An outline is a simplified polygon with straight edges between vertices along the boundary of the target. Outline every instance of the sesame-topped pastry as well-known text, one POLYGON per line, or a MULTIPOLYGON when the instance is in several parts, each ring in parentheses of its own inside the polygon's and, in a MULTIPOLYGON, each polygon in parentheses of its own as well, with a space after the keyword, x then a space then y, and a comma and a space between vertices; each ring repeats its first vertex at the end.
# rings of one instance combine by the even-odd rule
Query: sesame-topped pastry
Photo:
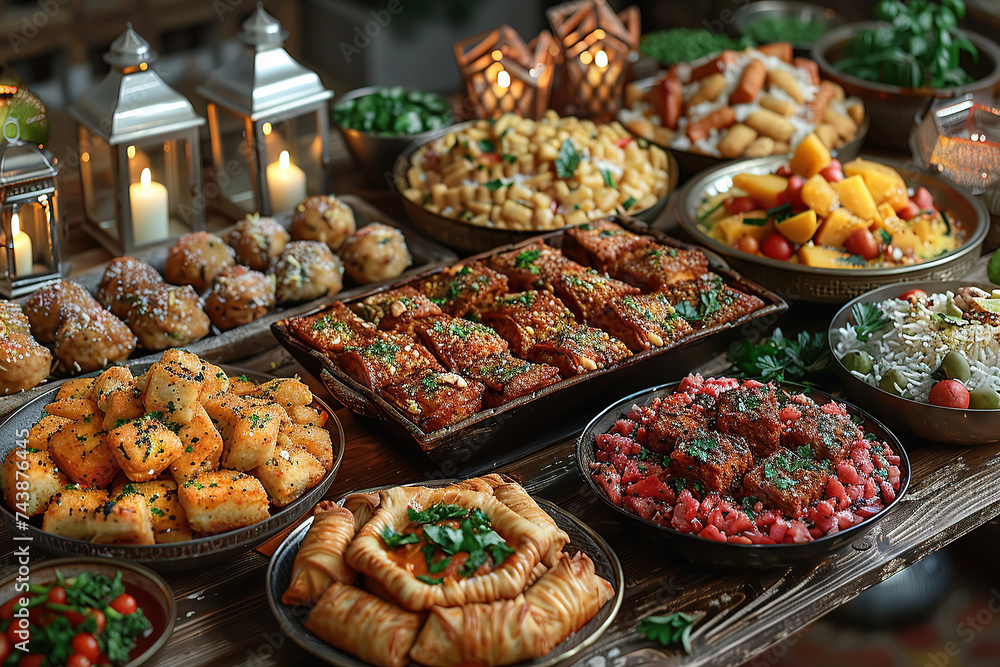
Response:
POLYGON ((296 206, 291 223, 291 236, 296 240, 312 240, 326 243, 332 250, 337 251, 348 237, 356 231, 356 223, 353 209, 333 195, 318 195, 310 197, 296 206))
POLYGON ((63 365, 72 372, 90 372, 103 368, 112 363, 125 361, 135 348, 137 339, 128 326, 112 313, 102 308, 95 300, 91 299, 93 303, 92 307, 80 308, 74 305, 64 305, 60 319, 61 325, 56 334, 54 347, 56 356, 63 365))
POLYGON ((291 238, 288 232, 276 219, 253 214, 240 221, 229 234, 227 240, 235 252, 239 263, 247 266, 255 271, 266 272, 272 259, 280 255, 291 238))
POLYGON ((484 386, 480 383, 452 372, 443 372, 428 368, 424 368, 383 388, 382 393, 385 399, 399 409, 425 433, 432 432, 458 422, 482 409, 484 386))
POLYGON ((289 329, 301 340, 317 349, 329 352, 339 352, 349 343, 373 336, 377 330, 374 325, 363 320, 344 304, 338 301, 322 311, 313 315, 291 318, 288 322, 289 329))
POLYGON ((363 319, 382 330, 411 333, 418 321, 424 318, 442 316, 443 312, 439 306, 409 285, 394 289, 376 293, 352 305, 351 309, 363 319))
POLYGON ((111 260, 106 268, 97 292, 97 300, 119 318, 125 319, 134 301, 141 295, 164 285, 164 280, 154 268, 142 260, 130 257, 121 257, 111 260))
POLYGON ((48 349, 40 345, 30 334, 28 321, 22 312, 20 305, 14 302, 1 302, 0 307, 0 394, 5 395, 29 389, 39 384, 48 376, 52 365, 52 356, 48 349))
POLYGON ((507 353, 509 344, 493 330, 484 325, 459 318, 446 317, 426 318, 415 323, 415 331, 422 343, 450 370, 458 372, 464 367, 493 354, 507 353))
POLYGON ((464 317, 479 310, 497 298, 508 292, 508 281, 505 275, 496 271, 479 260, 448 268, 416 283, 416 288, 440 306, 445 312, 456 317, 464 317))
POLYGON ((178 285, 191 285, 200 295, 210 286, 215 277, 222 269, 235 264, 235 252, 219 236, 205 232, 193 232, 182 236, 171 249, 167 257, 165 267, 165 276, 168 282, 178 285))
POLYGON ((400 230, 385 224, 374 222, 359 229, 345 240, 338 251, 344 262, 347 275, 356 282, 362 284, 390 280, 397 277, 411 265, 412 259, 405 238, 400 230))
POLYGON ((587 270, 585 267, 564 257, 558 250, 542 242, 542 240, 511 251, 495 255, 489 259, 491 267, 507 276, 510 289, 514 291, 544 289, 549 289, 562 274, 570 272, 575 273, 587 270))
POLYGON ((34 337, 40 342, 46 343, 55 341, 56 333, 61 325, 60 315, 64 307, 74 306, 78 309, 90 308, 92 304, 101 307, 83 286, 71 281, 61 280, 34 293, 24 305, 24 312, 31 324, 31 331, 34 337))
POLYGON ((483 311, 482 321, 493 329, 508 342, 512 354, 523 359, 534 344, 546 339, 565 327, 578 325, 575 318, 567 306, 550 292, 543 290, 509 294, 496 301, 489 310, 483 311))
POLYGON ((335 294, 341 290, 343 285, 342 277, 344 270, 341 260, 335 256, 326 244, 316 241, 294 241, 287 244, 283 252, 271 261, 270 272, 276 276, 276 297, 279 304, 312 300, 330 294, 335 294))
POLYGON ((625 254, 641 249, 654 243, 651 237, 631 233, 618 225, 606 220, 599 220, 580 226, 567 229, 562 240, 562 253, 568 258, 604 272, 611 271, 625 254))
POLYGON ((265 275, 240 264, 225 269, 216 276, 210 292, 205 301, 205 310, 215 325, 222 330, 226 330, 249 323, 265 315, 275 306, 275 277, 265 275))
POLYGON ((210 327, 210 320, 202 308, 199 296, 191 286, 180 286, 166 285, 137 297, 127 313, 126 321, 143 347, 149 350, 159 350, 185 346, 207 335, 210 327))

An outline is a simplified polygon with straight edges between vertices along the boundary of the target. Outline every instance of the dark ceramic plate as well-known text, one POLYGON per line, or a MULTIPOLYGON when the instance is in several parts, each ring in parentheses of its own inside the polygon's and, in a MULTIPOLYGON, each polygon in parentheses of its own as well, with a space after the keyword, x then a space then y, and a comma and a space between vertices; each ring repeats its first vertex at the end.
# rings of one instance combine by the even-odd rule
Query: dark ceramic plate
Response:
MULTIPOLYGON (((851 415, 864 419, 864 432, 874 434, 877 439, 888 443, 899 456, 901 473, 900 488, 895 499, 880 513, 848 529, 803 544, 749 545, 718 542, 665 527, 644 519, 614 504, 593 479, 590 473, 590 464, 595 462, 596 436, 609 432, 615 423, 631 410, 632 405, 648 405, 653 399, 673 394, 680 382, 673 382, 641 391, 621 399, 607 408, 590 422, 577 441, 576 456, 578 471, 593 494, 620 520, 633 526, 644 535, 697 564, 733 568, 763 568, 782 567, 822 559, 859 540, 872 530, 881 519, 898 504, 905 493, 910 479, 910 464, 905 450, 896 436, 878 421, 865 412, 849 403, 845 403, 851 415)), ((818 403, 822 404, 834 399, 828 394, 814 390, 808 395, 818 403)))
MULTIPOLYGON (((244 528, 182 542, 151 545, 126 545, 98 544, 48 533, 41 530, 41 515, 31 518, 25 532, 16 527, 14 513, 4 504, 0 513, 16 533, 27 534, 35 545, 52 554, 68 556, 101 556, 145 565, 157 571, 176 571, 201 567, 225 560, 260 545, 299 519, 322 498, 335 479, 344 455, 344 437, 343 430, 334 412, 319 399, 314 399, 314 406, 328 413, 326 427, 330 433, 334 451, 333 466, 320 482, 295 501, 274 513, 266 520, 244 528)), ((44 407, 53 401, 61 383, 56 383, 0 423, 0 459, 5 459, 9 451, 23 443, 28 431, 45 414, 44 407)), ((231 376, 244 374, 257 383, 273 378, 222 365, 223 369, 231 376)), ((132 365, 134 374, 144 372, 152 363, 132 365)))
MULTIPOLYGON (((617 556, 604 539, 576 517, 547 500, 533 498, 572 539, 565 550, 570 556, 582 551, 594 561, 596 574, 611 582, 615 589, 615 594, 585 626, 559 644, 546 656, 534 660, 515 663, 517 667, 548 667, 570 660, 595 642, 610 627, 622 604, 625 586, 623 569, 617 556)), ((293 562, 300 545, 312 522, 311 516, 291 532, 278 548, 271 559, 266 574, 266 589, 269 606, 282 629, 296 644, 327 663, 344 667, 369 667, 369 664, 328 644, 314 635, 302 625, 310 611, 306 607, 284 605, 280 600, 290 581, 293 562)), ((430 480, 405 486, 446 486, 458 480, 430 480)), ((363 493, 391 488, 394 484, 355 492, 363 493)))

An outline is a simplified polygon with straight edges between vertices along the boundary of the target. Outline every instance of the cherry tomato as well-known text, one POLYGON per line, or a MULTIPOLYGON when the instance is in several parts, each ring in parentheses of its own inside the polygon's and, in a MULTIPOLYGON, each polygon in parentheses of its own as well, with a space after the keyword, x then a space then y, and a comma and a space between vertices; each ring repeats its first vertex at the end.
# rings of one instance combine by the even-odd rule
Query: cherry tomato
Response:
POLYGON ((65 617, 69 620, 70 624, 74 628, 86 620, 87 616, 78 612, 74 610, 68 610, 63 612, 65 617))
POLYGON ((0 663, 6 660, 11 654, 12 646, 9 640, 5 634, 0 634, 0 663))
POLYGON ((18 619, 14 619, 7 628, 6 635, 12 644, 18 644, 30 638, 30 624, 22 630, 22 626, 18 621, 18 619))
POLYGON ((45 655, 41 654, 24 654, 17 663, 18 667, 42 667, 45 660, 45 655))
POLYGON ((788 165, 782 165, 777 169, 775 173, 777 176, 786 177, 786 178, 792 175, 792 171, 788 165))
POLYGON ((615 145, 620 148, 623 148, 634 139, 631 136, 629 137, 624 137, 616 141, 615 145))
POLYGON ((61 604, 66 604, 66 591, 64 587, 60 586, 54 586, 49 590, 46 601, 54 603, 61 604))
POLYGON ((756 203, 751 197, 733 197, 725 199, 724 207, 729 215, 734 215, 751 211, 756 208, 756 203))
POLYGON ((957 380, 949 380, 938 381, 931 389, 929 395, 929 402, 933 405, 954 408, 964 409, 969 407, 970 401, 970 393, 964 385, 957 380))
POLYGON ((838 182, 845 179, 841 164, 838 160, 834 159, 831 163, 822 169, 819 173, 829 182, 838 182))
POLYGON ((918 204, 911 199, 904 207, 897 212, 897 216, 902 220, 909 220, 919 215, 921 210, 918 204))
POLYGON ((744 252, 755 255, 759 252, 760 245, 756 238, 748 234, 746 234, 737 241, 735 247, 744 252))
POLYGON ((96 625, 96 634, 99 635, 102 633, 106 625, 106 619, 105 615, 101 610, 97 609, 93 609, 91 612, 91 616, 95 619, 96 625))
POLYGON ((784 236, 779 233, 775 233, 768 237, 761 245, 761 251, 768 257, 779 260, 786 261, 791 258, 794 252, 792 245, 784 236))
POLYGON ((921 210, 931 210, 934 205, 933 198, 930 192, 924 187, 920 187, 916 192, 913 198, 913 200, 921 210))
POLYGON ((124 615, 128 615, 134 613, 137 608, 137 604, 135 598, 125 592, 114 599, 110 604, 111 608, 124 615))
POLYGON ((98 658, 100 654, 100 650, 97 638, 93 634, 82 632, 72 637, 71 646, 74 652, 84 655, 91 662, 95 662, 98 658))
POLYGON ((915 290, 910 290, 899 295, 898 299, 906 301, 913 301, 925 299, 927 298, 927 294, 923 290, 917 289, 913 289, 915 290))
POLYGON ((482 153, 481 158, 486 164, 494 165, 500 163, 502 159, 500 155, 495 152, 489 152, 487 153, 482 153))
POLYGON ((802 199, 801 191, 805 181, 803 178, 797 175, 794 175, 789 178, 787 187, 785 193, 785 201, 791 204, 793 209, 802 209, 806 207, 802 199))
POLYGON ((74 653, 67 658, 66 667, 91 667, 95 663, 86 656, 80 653, 74 653))
POLYGON ((0 608, 0 620, 7 620, 13 618, 14 608, 21 596, 16 596, 5 602, 0 608))
POLYGON ((859 255, 866 260, 871 260, 879 255, 879 245, 872 233, 866 228, 862 228, 856 230, 848 236, 844 243, 845 248, 850 254, 859 255))

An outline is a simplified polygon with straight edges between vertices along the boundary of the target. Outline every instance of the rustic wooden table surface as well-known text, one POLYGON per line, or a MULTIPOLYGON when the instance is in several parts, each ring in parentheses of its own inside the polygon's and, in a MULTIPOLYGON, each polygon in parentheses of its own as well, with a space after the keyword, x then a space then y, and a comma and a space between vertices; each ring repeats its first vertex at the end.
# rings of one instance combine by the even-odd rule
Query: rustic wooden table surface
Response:
MULTIPOLYGON (((498 469, 519 479, 530 492, 554 502, 598 531, 617 552, 625 570, 626 592, 621 612, 607 633, 576 662, 589 667, 629 667, 650 662, 684 665, 739 665, 862 592, 1000 514, 1000 445, 966 448, 926 443, 904 438, 912 463, 912 480, 907 495, 865 539, 825 560, 785 569, 730 571, 700 567, 640 538, 606 511, 586 488, 575 467, 572 439, 498 469), (701 616, 693 631, 693 650, 690 656, 659 648, 635 634, 635 624, 646 615, 688 611, 701 616)), ((253 550, 222 565, 165 575, 177 598, 177 624, 172 638, 148 665, 171 667, 202 665, 320 665, 281 632, 266 603, 264 578, 269 557, 253 550)), ((345 409, 337 410, 346 434, 346 451, 342 467, 327 497, 332 499, 358 488, 442 477, 427 461, 374 437, 345 409)), ((235 365, 283 376, 304 372, 282 349, 276 347, 235 365)), ((826 325, 834 309, 797 304, 781 324, 791 328, 826 325)), ((104 251, 89 245, 73 232, 74 273, 109 259, 104 251)), ((367 190, 351 175, 341 176, 341 190, 366 195, 388 211, 392 202, 367 190)), ((5 552, 0 575, 10 574, 16 565, 13 555, 5 552)), ((702 372, 720 372, 725 367, 721 356, 702 372)), ((11 528, 0 527, 0 544, 11 544, 11 528)), ((987 248, 1000 246, 995 224, 987 248)), ((674 379, 650 377, 650 385, 674 379)), ((596 414, 604 405, 583 408, 596 414)), ((325 393, 310 377, 316 393, 325 393)), ((45 557, 36 549, 32 558, 45 557)), ((692 369, 678 369, 677 377, 692 369)))

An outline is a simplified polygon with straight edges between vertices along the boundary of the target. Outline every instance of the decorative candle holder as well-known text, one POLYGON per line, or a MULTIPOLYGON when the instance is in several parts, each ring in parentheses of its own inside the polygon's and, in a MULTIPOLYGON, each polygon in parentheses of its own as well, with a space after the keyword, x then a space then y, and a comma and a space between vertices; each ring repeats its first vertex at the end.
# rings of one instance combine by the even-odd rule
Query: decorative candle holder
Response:
POLYGON ((525 43, 512 27, 504 25, 496 29, 459 41, 454 47, 457 64, 465 82, 469 107, 478 118, 495 118, 507 112, 515 112, 527 118, 538 118, 548 109, 558 47, 549 31, 543 31, 529 43, 525 43))
POLYGON ((0 253, 0 292, 8 299, 28 294, 62 277, 63 266, 61 257, 66 225, 61 205, 59 174, 60 166, 54 156, 38 144, 15 141, 0 142, 0 229, 3 239, 3 247, 0 253))
POLYGON ((324 87, 318 75, 295 61, 282 47, 287 34, 278 20, 270 16, 259 3, 256 10, 243 24, 240 36, 246 47, 237 59, 213 72, 197 91, 207 99, 213 161, 210 203, 233 218, 243 218, 248 212, 274 215, 289 211, 309 195, 325 193, 327 189, 329 102, 334 93, 324 87))
POLYGON ((568 101, 566 112, 586 116, 615 113, 621 104, 630 52, 638 49, 641 30, 639 9, 634 5, 617 14, 604 0, 578 0, 550 8, 546 13, 556 39, 561 47, 568 101))
POLYGON ((70 110, 79 127, 80 168, 87 231, 111 252, 118 255, 131 253, 135 248, 176 238, 185 233, 205 229, 204 204, 201 192, 202 174, 199 129, 206 121, 196 113, 188 100, 168 86, 150 67, 157 57, 148 42, 138 35, 129 24, 123 34, 115 40, 103 58, 112 68, 104 81, 79 99, 70 110))

